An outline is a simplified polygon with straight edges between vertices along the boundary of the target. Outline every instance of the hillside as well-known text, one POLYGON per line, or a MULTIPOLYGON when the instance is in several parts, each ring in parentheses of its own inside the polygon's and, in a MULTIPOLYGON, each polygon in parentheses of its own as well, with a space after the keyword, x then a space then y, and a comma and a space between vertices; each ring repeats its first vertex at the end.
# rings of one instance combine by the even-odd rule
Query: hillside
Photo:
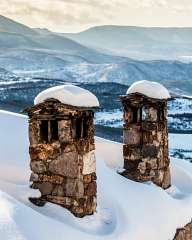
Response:
POLYGON ((192 44, 190 40, 192 36, 192 28, 154 28, 123 26, 113 26, 108 25, 102 26, 94 27, 79 33, 75 34, 63 34, 66 36, 82 44, 83 44, 100 49, 104 49, 114 54, 119 55, 126 56, 138 59, 149 59, 147 60, 156 59, 177 59, 185 61, 191 59, 192 51, 192 44))
MULTIPOLYGON (((161 82, 170 89, 181 93, 192 94, 192 63, 183 61, 176 60, 172 55, 184 48, 190 54, 191 49, 190 45, 191 29, 171 29, 173 30, 155 28, 150 29, 130 27, 116 27, 112 26, 96 27, 78 34, 67 35, 55 33, 45 29, 32 29, 9 19, 4 17, 0 17, 0 26, 4 26, 0 30, 0 67, 22 79, 22 82, 30 80, 34 78, 37 79, 52 80, 53 84, 57 80, 64 81, 96 83, 99 82, 112 82, 124 84, 130 84, 135 81, 146 79, 161 82), (150 58, 149 52, 156 51, 164 54, 161 48, 162 46, 166 49, 166 53, 162 58, 158 55, 157 60, 141 60, 144 49, 150 58), (137 59, 133 59, 123 56, 126 51, 134 51, 138 52, 137 59), (114 54, 105 47, 122 49, 122 54, 114 54), (174 44, 181 44, 181 47, 174 49, 174 44), (168 54, 172 60, 166 60, 168 54), (152 41, 157 45, 153 46, 152 41)), ((1 73, 1 79, 3 83, 7 78, 1 73)))
POLYGON ((86 47, 74 41, 63 36, 59 36, 49 31, 46 31, 33 29, 22 24, 16 22, 10 19, 0 15, 0 48, 8 48, 13 49, 11 48, 22 49, 28 49, 57 50, 70 53, 74 53, 78 54, 80 52, 84 53, 89 52, 93 51, 94 53, 94 50, 90 50, 86 47))
POLYGON ((34 30, 22 24, 8 18, 4 16, 0 15, 0 32, 5 32, 18 34, 31 35, 37 34, 38 33, 34 30))

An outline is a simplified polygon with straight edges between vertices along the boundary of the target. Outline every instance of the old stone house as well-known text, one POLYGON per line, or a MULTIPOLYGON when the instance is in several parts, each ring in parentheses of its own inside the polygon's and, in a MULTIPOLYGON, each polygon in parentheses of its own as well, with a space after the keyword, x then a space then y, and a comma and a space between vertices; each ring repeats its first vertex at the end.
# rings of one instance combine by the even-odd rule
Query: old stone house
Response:
POLYGON ((62 206, 70 210, 75 216, 80 217, 92 214, 96 211, 96 168, 93 119, 94 113, 94 108, 100 106, 97 98, 90 92, 76 86, 68 85, 53 87, 42 92, 35 98, 35 105, 25 110, 29 117, 29 138, 30 144, 29 151, 31 160, 30 167, 32 172, 30 180, 32 183, 31 188, 38 189, 41 193, 41 198, 29 198, 32 202, 38 205, 43 205, 47 202, 51 202, 62 206))
POLYGON ((157 185, 165 189, 169 188, 171 184, 171 181, 169 165, 170 162, 168 152, 168 141, 167 118, 167 100, 171 97, 166 89, 161 84, 145 81, 140 81, 132 85, 128 90, 126 95, 121 97, 124 113, 124 121, 123 138, 124 144, 123 148, 124 164, 124 170, 122 174, 126 177, 133 180, 141 182, 147 181, 151 181, 157 185))

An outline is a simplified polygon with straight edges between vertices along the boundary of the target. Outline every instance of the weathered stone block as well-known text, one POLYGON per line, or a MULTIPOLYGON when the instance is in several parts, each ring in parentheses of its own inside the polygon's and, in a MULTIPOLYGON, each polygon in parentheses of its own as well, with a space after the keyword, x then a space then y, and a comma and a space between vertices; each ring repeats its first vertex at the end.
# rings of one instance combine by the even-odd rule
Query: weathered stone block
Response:
POLYGON ((42 144, 34 145, 30 146, 29 150, 31 159, 32 161, 35 160, 41 160, 45 161, 49 159, 52 159, 57 158, 57 157, 60 153, 61 152, 60 145, 59 143, 55 143, 51 144, 42 144))
POLYGON ((65 187, 62 185, 55 185, 53 190, 52 193, 53 196, 63 196, 64 198, 65 194, 65 187))
POLYGON ((131 111, 128 111, 124 112, 124 113, 123 117, 125 122, 130 123, 132 119, 132 116, 131 111))
POLYGON ((48 182, 56 184, 62 184, 66 182, 66 179, 64 177, 57 175, 52 175, 54 174, 50 175, 44 174, 39 174, 38 179, 40 182, 48 182))
POLYGON ((30 182, 37 182, 39 179, 38 174, 32 172, 30 178, 30 182))
POLYGON ((95 181, 90 183, 86 185, 85 186, 85 195, 88 196, 96 196, 97 186, 96 187, 96 182, 95 181))
POLYGON ((31 170, 35 173, 43 173, 47 171, 46 165, 41 161, 31 161, 30 166, 31 170))
POLYGON ((92 181, 96 181, 97 179, 96 172, 95 172, 91 174, 92 180, 92 181))
POLYGON ((92 180, 92 175, 90 174, 88 175, 84 175, 83 178, 83 182, 86 183, 90 183, 92 180))
POLYGON ((147 167, 146 165, 147 169, 154 169, 152 170, 157 169, 159 168, 158 162, 158 159, 157 158, 153 158, 147 157, 149 158, 143 158, 143 161, 147 163, 147 167))
POLYGON ((178 228, 176 233, 174 239, 175 240, 191 240, 192 238, 192 224, 190 221, 190 223, 185 226, 185 227, 179 229, 178 228))
POLYGON ((84 196, 84 186, 83 182, 77 179, 67 179, 66 188, 66 196, 77 197, 79 198, 84 196))
POLYGON ((132 147, 128 145, 124 145, 123 148, 123 154, 125 159, 126 157, 126 159, 134 161, 142 158, 141 153, 141 148, 139 147, 132 147))
POLYGON ((43 182, 44 183, 40 183, 38 186, 38 187, 40 191, 43 196, 46 195, 48 195, 52 193, 53 188, 53 184, 52 184, 48 182, 43 182))
POLYGON ((155 146, 151 144, 145 144, 147 145, 143 145, 142 148, 142 154, 143 158, 147 158, 148 157, 153 158, 157 157, 158 152, 158 148, 155 146))
POLYGON ((147 169, 147 163, 143 161, 142 161, 140 162, 139 162, 138 166, 138 170, 139 170, 141 174, 145 174, 145 173, 147 169))
POLYGON ((139 164, 141 160, 135 160, 133 161, 125 158, 124 161, 124 168, 127 170, 132 171, 136 171, 136 169, 137 169, 139 164))
POLYGON ((130 128, 129 130, 125 129, 123 131, 123 136, 124 144, 131 145, 135 145, 140 144, 141 140, 141 132, 140 132, 135 128, 130 128))
POLYGON ((167 168, 164 172, 164 177, 162 185, 162 188, 166 189, 170 187, 171 185, 171 178, 170 169, 168 166, 167 168))
POLYGON ((71 120, 62 120, 58 122, 59 134, 59 138, 60 142, 66 143, 67 142, 71 142, 72 140, 71 122, 71 120))
POLYGON ((142 131, 147 131, 152 132, 153 131, 157 131, 157 124, 150 122, 145 122, 145 120, 142 124, 142 131))
POLYGON ((31 121, 29 124, 29 141, 31 145, 36 144, 38 144, 39 140, 39 126, 38 121, 31 121))
POLYGON ((66 153, 62 153, 57 159, 58 160, 53 160, 49 165, 49 171, 53 173, 53 174, 57 174, 68 177, 75 178, 77 177, 79 173, 78 172, 78 167, 77 169, 78 163, 78 156, 77 152, 70 152, 66 153))
POLYGON ((50 202, 58 204, 68 208, 72 206, 71 205, 73 204, 73 199, 69 197, 54 196, 48 195, 46 197, 49 202, 50 200, 50 202))
POLYGON ((92 197, 87 197, 86 200, 85 204, 86 202, 86 204, 84 208, 87 215, 89 215, 93 214, 96 210, 96 197, 94 196, 90 196, 92 197))
POLYGON ((85 175, 90 174, 94 172, 96 172, 96 166, 95 151, 92 151, 88 153, 83 155, 83 170, 82 174, 85 175))
POLYGON ((75 145, 76 144, 67 144, 64 148, 63 152, 65 153, 69 152, 73 152, 77 151, 77 149, 75 145))
POLYGON ((144 110, 146 114, 146 118, 145 119, 146 121, 155 122, 157 121, 157 109, 156 109, 152 107, 146 108, 145 106, 144 110))

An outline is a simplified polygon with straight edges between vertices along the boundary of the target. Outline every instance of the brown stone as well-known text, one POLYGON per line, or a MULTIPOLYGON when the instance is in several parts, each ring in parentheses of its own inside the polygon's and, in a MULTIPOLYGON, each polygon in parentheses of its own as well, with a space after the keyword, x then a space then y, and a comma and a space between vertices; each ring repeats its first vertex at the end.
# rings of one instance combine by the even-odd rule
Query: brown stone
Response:
POLYGON ((157 110, 155 108, 151 107, 147 108, 145 108, 146 116, 146 121, 155 122, 157 121, 157 110))
POLYGON ((134 161, 140 159, 141 157, 141 148, 138 146, 134 147, 136 146, 133 147, 128 145, 124 145, 123 148, 123 154, 125 158, 131 160, 129 161, 134 161))
POLYGON ((52 193, 53 188, 53 184, 52 184, 48 182, 44 182, 40 184, 39 185, 39 189, 42 195, 45 196, 43 195, 48 195, 52 193))
POLYGON ((143 122, 142 125, 142 129, 143 131, 147 131, 152 132, 153 131, 157 131, 157 125, 155 123, 147 122, 143 122))
POLYGON ((83 182, 86 183, 90 183, 92 180, 92 175, 90 174, 88 175, 84 175, 83 178, 83 182))
POLYGON ((30 182, 34 182, 32 181, 37 182, 39 179, 38 174, 36 174, 32 172, 30 178, 30 182))
POLYGON ((165 169, 164 176, 162 187, 165 189, 169 188, 171 185, 171 176, 169 167, 168 166, 166 171, 165 169))
POLYGON ((80 198, 84 196, 84 186, 83 182, 77 179, 68 179, 66 185, 66 196, 72 196, 80 198))
POLYGON ((53 196, 63 196, 64 198, 65 194, 65 189, 63 185, 55 185, 53 190, 52 193, 53 196))
POLYGON ((65 153, 72 152, 76 152, 77 150, 76 146, 74 145, 76 144, 69 144, 65 145, 63 152, 65 153))
POLYGON ((39 140, 39 133, 38 122, 30 122, 29 125, 29 141, 31 145, 36 144, 38 144, 39 140))
POLYGON ((44 161, 49 159, 53 159, 57 157, 60 153, 61 152, 60 148, 60 144, 55 143, 53 144, 42 144, 34 145, 30 146, 29 151, 30 149, 30 154, 31 160, 42 160, 44 161))
POLYGON ((130 111, 126 111, 126 113, 125 111, 123 117, 125 122, 130 123, 132 118, 131 112, 130 111))
POLYGON ((59 126, 59 138, 60 142, 65 143, 71 142, 72 140, 71 124, 71 120, 62 120, 58 122, 59 126))
POLYGON ((97 186, 96 187, 96 182, 94 182, 96 181, 92 182, 88 184, 87 185, 85 188, 85 195, 88 196, 96 196, 97 186))
POLYGON ((92 196, 90 198, 89 196, 86 200, 86 211, 85 209, 86 213, 86 214, 90 215, 94 213, 96 210, 96 197, 92 196))
POLYGON ((140 160, 136 160, 132 161, 133 160, 127 159, 125 157, 124 162, 124 168, 131 171, 134 171, 138 169, 138 166, 140 162, 140 160))
POLYGON ((44 174, 39 174, 38 179, 40 182, 48 182, 56 184, 62 184, 66 181, 64 177, 57 175, 52 175, 54 174, 50 175, 44 174))
POLYGON ((143 146, 142 149, 142 155, 144 158, 148 157, 153 158, 157 157, 158 151, 157 147, 151 144, 147 144, 143 146))
POLYGON ((77 169, 78 163, 78 156, 77 152, 69 152, 67 153, 62 153, 57 159, 50 162, 49 167, 49 171, 53 173, 54 174, 58 174, 64 176, 73 178, 78 176, 78 167, 77 169))
POLYGON ((133 145, 140 144, 141 138, 141 136, 137 129, 132 128, 128 130, 124 130, 123 133, 124 144, 128 144, 133 145))
POLYGON ((46 172, 47 169, 45 164, 41 161, 32 161, 30 164, 30 166, 31 170, 35 173, 42 173, 46 172))
POLYGON ((95 172, 91 174, 92 180, 92 181, 96 181, 97 179, 96 172, 95 172))
POLYGON ((58 204, 64 206, 68 208, 69 206, 70 208, 73 203, 73 199, 69 197, 54 196, 48 195, 46 197, 49 202, 50 200, 50 202, 58 204))
POLYGON ((185 226, 185 227, 178 229, 177 230, 175 236, 173 240, 191 240, 192 238, 192 224, 190 221, 190 223, 185 226))

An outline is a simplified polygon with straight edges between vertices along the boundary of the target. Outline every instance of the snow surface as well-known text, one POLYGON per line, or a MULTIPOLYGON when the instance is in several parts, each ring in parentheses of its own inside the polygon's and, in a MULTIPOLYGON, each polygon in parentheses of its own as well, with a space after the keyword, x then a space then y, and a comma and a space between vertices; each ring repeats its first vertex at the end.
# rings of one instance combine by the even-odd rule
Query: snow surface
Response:
POLYGON ((53 98, 59 100, 61 103, 73 106, 80 107, 99 107, 99 102, 96 96, 89 91, 74 85, 60 85, 62 86, 58 86, 50 88, 49 88, 43 91, 37 95, 34 101, 34 104, 38 104, 43 102, 48 99, 53 98))
POLYGON ((127 93, 127 94, 136 93, 140 93, 152 98, 161 99, 166 99, 170 98, 170 96, 169 92, 162 84, 155 82, 148 81, 146 80, 141 80, 143 81, 138 81, 134 83, 128 88, 127 93))
POLYGON ((169 143, 170 147, 175 149, 190 150, 192 151, 192 134, 169 134, 169 143))
POLYGON ((127 179, 118 174, 116 170, 123 168, 122 144, 109 141, 100 138, 96 138, 96 145, 98 196, 98 205, 96 214, 80 219, 74 217, 68 210, 53 204, 49 203, 42 207, 35 206, 27 200, 29 196, 39 195, 39 191, 29 189, 29 178, 30 172, 29 168, 28 143, 28 118, 22 115, 9 113, 10 112, 0 111, 0 132, 2 137, 0 141, 0 239, 7 240, 52 240, 58 238, 61 240, 67 239, 92 240, 104 239, 109 240, 164 240, 173 239, 175 232, 178 227, 182 227, 191 220, 192 212, 192 164, 179 160, 171 159, 172 187, 166 191, 150 183, 143 184, 134 182, 127 179))

